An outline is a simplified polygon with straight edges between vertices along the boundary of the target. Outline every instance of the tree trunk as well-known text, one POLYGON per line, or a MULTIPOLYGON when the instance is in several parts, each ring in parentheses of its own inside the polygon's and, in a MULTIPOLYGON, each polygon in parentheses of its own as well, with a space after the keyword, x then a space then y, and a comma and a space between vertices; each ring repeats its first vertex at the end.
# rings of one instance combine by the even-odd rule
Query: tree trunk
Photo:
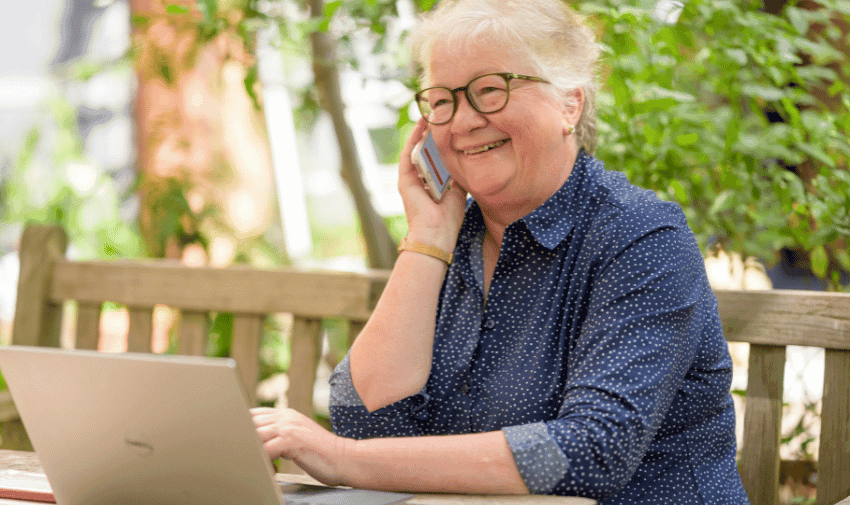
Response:
POLYGON ((210 38, 202 33, 195 0, 129 0, 134 20, 134 63, 138 79, 134 110, 138 162, 141 230, 150 255, 184 260, 195 265, 208 263, 220 266, 230 263, 239 252, 238 244, 247 244, 266 230, 273 214, 274 190, 269 144, 261 114, 255 109, 245 88, 244 79, 252 57, 234 28, 226 26, 210 38), (215 225, 208 219, 211 208, 217 211, 215 225))
MULTIPOLYGON (((338 68, 336 64, 335 42, 327 32, 316 31, 311 34, 312 48, 313 68, 321 106, 331 115, 341 155, 341 174, 353 197, 360 220, 366 244, 368 264, 370 268, 391 269, 397 257, 396 245, 380 215, 375 211, 362 179, 362 172, 353 135, 344 115, 345 105, 342 98, 338 68)), ((308 0, 312 17, 322 17, 324 9, 323 0, 308 0)))

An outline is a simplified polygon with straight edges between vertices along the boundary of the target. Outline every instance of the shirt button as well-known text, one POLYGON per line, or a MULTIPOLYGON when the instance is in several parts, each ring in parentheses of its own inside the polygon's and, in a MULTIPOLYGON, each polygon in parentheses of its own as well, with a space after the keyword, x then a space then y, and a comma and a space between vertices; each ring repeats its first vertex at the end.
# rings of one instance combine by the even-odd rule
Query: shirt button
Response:
POLYGON ((496 325, 494 321, 490 319, 487 319, 484 323, 484 327, 487 329, 491 329, 495 328, 496 325))
POLYGON ((461 387, 460 389, 462 393, 462 394, 467 395, 470 391, 470 387, 469 385, 464 383, 461 387))

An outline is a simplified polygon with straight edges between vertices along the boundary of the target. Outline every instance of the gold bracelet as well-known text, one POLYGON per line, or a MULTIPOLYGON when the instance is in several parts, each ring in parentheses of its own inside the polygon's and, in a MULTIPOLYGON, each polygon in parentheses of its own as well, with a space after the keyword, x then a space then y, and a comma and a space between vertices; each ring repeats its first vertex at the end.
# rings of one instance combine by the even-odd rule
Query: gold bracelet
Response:
POLYGON ((406 237, 402 237, 400 241, 398 248, 399 253, 406 250, 423 254, 439 259, 450 265, 453 260, 453 253, 447 252, 436 247, 416 242, 408 241, 406 237))

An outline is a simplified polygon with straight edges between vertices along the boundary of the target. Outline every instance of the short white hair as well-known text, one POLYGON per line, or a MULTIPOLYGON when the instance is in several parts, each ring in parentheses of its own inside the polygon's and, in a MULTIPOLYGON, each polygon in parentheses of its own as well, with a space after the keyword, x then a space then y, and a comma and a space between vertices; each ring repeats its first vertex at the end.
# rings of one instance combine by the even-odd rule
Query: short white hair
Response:
POLYGON ((508 45, 529 61, 541 77, 552 83, 559 96, 569 106, 576 106, 574 91, 580 87, 584 93, 584 106, 575 131, 578 145, 590 153, 594 152, 597 144, 595 103, 598 89, 597 65, 600 49, 593 31, 585 24, 585 20, 562 0, 442 0, 434 10, 424 15, 422 21, 412 32, 409 39, 413 58, 422 71, 423 82, 428 82, 430 60, 433 47, 437 42, 453 47, 462 47, 466 44, 490 40, 508 45))

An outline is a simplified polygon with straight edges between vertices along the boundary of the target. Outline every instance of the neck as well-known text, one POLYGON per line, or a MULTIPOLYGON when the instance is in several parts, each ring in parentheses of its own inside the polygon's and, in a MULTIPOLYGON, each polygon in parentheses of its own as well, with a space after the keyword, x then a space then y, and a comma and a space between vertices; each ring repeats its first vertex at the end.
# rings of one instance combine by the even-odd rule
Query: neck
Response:
POLYGON ((570 149, 563 165, 563 170, 547 181, 551 181, 543 191, 529 191, 519 199, 508 199, 501 195, 497 196, 487 196, 473 195, 481 210, 487 229, 500 245, 503 232, 507 226, 529 214, 543 204, 561 188, 571 174, 577 158, 578 149, 570 149))

